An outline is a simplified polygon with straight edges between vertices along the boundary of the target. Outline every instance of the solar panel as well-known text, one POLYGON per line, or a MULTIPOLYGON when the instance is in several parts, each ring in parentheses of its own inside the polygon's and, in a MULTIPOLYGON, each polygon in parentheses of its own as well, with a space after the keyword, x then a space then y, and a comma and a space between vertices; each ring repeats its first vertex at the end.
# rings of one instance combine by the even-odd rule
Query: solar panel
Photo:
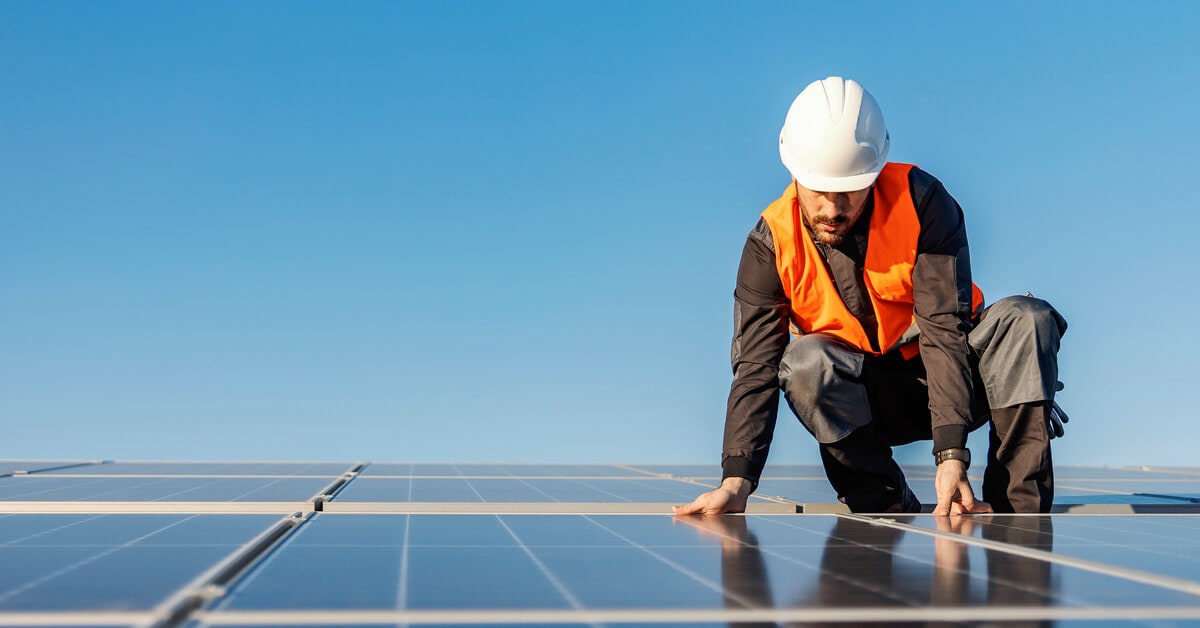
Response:
MULTIPOLYGON (((1200 478, 1178 473, 1149 472, 1130 469, 1091 469, 1072 467, 1056 468, 1056 501, 1060 509, 1067 509, 1074 505, 1098 505, 1109 504, 1169 506, 1200 501, 1200 478)), ((772 477, 765 475, 756 492, 760 495, 769 495, 806 504, 826 504, 836 502, 836 493, 823 476, 803 478, 772 477)), ((918 469, 906 472, 910 487, 923 504, 936 504, 936 496, 932 473, 918 469)), ((982 478, 977 476, 972 478, 976 491, 981 487, 982 478)))
POLYGON ((255 462, 109 462, 95 464, 62 466, 39 472, 44 475, 95 475, 110 476, 133 475, 168 476, 309 476, 334 477, 352 471, 360 465, 353 463, 289 463, 255 462))
POLYGON ((0 477, 5 476, 58 469, 79 468, 94 464, 92 461, 68 460, 0 460, 0 477))
MULTIPOLYGON (((652 465, 633 465, 633 468, 653 473, 663 474, 683 478, 714 478, 719 480, 722 474, 721 465, 713 464, 699 465, 695 464, 687 465, 652 465)), ((771 479, 789 479, 824 478, 824 471, 820 465, 806 465, 770 464, 764 470, 763 477, 771 479)))
POLYGON ((7 567, 0 570, 0 621, 5 613, 17 611, 150 611, 209 568, 280 519, 272 516, 186 515, 60 515, 14 514, 0 517, 0 563, 7 567))
MULTIPOLYGON (((970 525, 958 527, 955 533, 982 538, 1002 539, 1005 543, 1053 552, 1060 555, 1183 581, 1196 580, 1200 573, 1200 518, 1192 516, 1162 515, 1126 516, 1088 515, 1032 518, 1025 516, 1005 516, 997 515, 973 520, 970 525)), ((939 529, 933 518, 918 518, 911 523, 927 529, 939 529)))
MULTIPOLYGON (((239 617, 235 612, 327 611, 352 620, 356 614, 385 611, 397 622, 415 611, 446 621, 469 621, 471 610, 509 611, 507 621, 540 622, 561 611, 594 612, 609 618, 638 611, 655 611, 661 619, 694 617, 715 611, 714 620, 744 611, 804 609, 810 612, 837 611, 844 620, 876 621, 888 616, 911 620, 964 619, 972 604, 996 605, 987 615, 994 619, 1023 615, 1066 618, 1082 607, 1097 616, 1126 607, 1179 608, 1184 615, 1197 608, 1195 595, 1157 582, 1146 582, 1103 564, 1083 565, 942 538, 908 522, 881 526, 868 518, 825 515, 728 517, 728 521, 696 523, 659 516, 500 515, 318 515, 204 616, 211 623, 239 617), (348 580, 343 576, 356 565, 372 574, 370 580, 348 580), (299 579, 288 575, 315 563, 326 566, 299 579), (955 608, 957 615, 930 605, 955 608)), ((1043 534, 1049 518, 1032 518, 1033 529, 1018 528, 1020 533, 1043 534)))
MULTIPOLYGON (((1200 478, 1193 470, 1061 468, 1058 514, 943 518, 926 515, 874 516, 843 514, 818 466, 779 465, 763 479, 751 515, 672 518, 668 505, 689 500, 720 480, 716 465, 615 465, 83 462, 85 470, 46 468, 0 480, 0 528, 0 609, 0 625, 409 625, 727 625, 733 623, 966 623, 1200 620, 1200 504, 1189 498, 1200 478), (241 504, 260 514, 221 514, 241 504)), ((905 471, 920 497, 931 502, 932 470, 922 467, 905 471)))
POLYGON ((542 465, 520 464, 423 464, 373 463, 366 466, 361 472, 361 476, 438 477, 499 478, 514 477, 595 477, 614 478, 637 477, 654 477, 653 473, 632 468, 615 465, 542 465))
POLYGON ((1155 479, 1157 480, 1135 481, 1129 480, 1106 482, 1096 481, 1074 480, 1059 482, 1058 486, 1064 491, 1084 493, 1092 492, 1099 493, 1120 493, 1168 496, 1183 499, 1193 498, 1200 493, 1200 481, 1186 481, 1155 479))
POLYGON ((310 498, 331 482, 329 477, 276 478, 240 477, 236 478, 176 477, 116 477, 90 476, 83 478, 71 478, 32 475, 0 479, 0 500, 11 501, 240 501, 303 501, 310 498))
POLYGON ((335 501, 516 502, 669 502, 690 501, 698 491, 698 485, 672 480, 648 479, 547 479, 543 478, 513 479, 482 478, 470 479, 430 478, 374 478, 366 475, 351 483, 336 497, 335 501))
MULTIPOLYGON (((803 503, 837 503, 837 495, 826 479, 775 479, 765 478, 760 481, 756 494, 777 496, 803 503)), ((914 489, 919 487, 914 485, 914 489)))
POLYGON ((1155 480, 1159 479, 1200 481, 1200 477, 1195 474, 1190 474, 1183 471, 1171 471, 1160 469, 1152 469, 1143 467, 1133 468, 1085 467, 1064 466, 1055 468, 1055 476, 1058 481, 1074 480, 1106 482, 1124 480, 1155 480))

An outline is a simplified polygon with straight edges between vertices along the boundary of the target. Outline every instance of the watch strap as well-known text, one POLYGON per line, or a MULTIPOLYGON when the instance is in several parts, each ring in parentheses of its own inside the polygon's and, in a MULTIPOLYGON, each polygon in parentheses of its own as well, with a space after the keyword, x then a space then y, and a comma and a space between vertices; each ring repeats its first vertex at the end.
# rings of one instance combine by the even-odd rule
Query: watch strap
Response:
POLYGON ((939 465, 948 460, 958 460, 964 462, 965 468, 969 468, 971 460, 970 450, 965 448, 949 448, 936 452, 934 455, 936 464, 939 465))

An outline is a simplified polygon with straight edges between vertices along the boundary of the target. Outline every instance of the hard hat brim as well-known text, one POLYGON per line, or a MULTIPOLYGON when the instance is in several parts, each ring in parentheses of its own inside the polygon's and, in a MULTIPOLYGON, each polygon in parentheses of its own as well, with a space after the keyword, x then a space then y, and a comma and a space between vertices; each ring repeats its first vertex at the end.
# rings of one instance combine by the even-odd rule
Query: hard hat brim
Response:
POLYGON ((795 180, 802 186, 810 190, 821 192, 851 192, 866 189, 874 183, 882 169, 882 164, 880 169, 875 171, 846 177, 823 177, 807 173, 797 175, 793 173, 795 180))

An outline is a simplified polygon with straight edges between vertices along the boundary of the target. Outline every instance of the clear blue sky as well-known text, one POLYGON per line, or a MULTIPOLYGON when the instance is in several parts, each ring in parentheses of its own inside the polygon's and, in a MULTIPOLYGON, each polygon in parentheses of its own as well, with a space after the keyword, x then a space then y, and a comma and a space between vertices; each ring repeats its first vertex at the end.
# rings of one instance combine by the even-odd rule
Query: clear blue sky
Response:
MULTIPOLYGON (((976 280, 991 299, 1028 291, 1054 302, 1070 321, 1061 356, 1069 434, 1055 445, 1057 463, 1196 465, 1196 291, 1189 279, 1198 261, 1194 180, 1200 129, 1199 5, 1190 2, 804 3, 640 2, 4 2, 0 10, 0 457, 717 463, 727 390, 733 280, 745 233, 789 181, 775 144, 787 106, 805 83, 834 74, 857 79, 880 101, 893 139, 891 159, 916 163, 940 178, 966 211, 976 280)), ((793 419, 783 414, 772 461, 816 462, 815 446, 793 419)), ((924 443, 901 455, 924 461, 924 443)))

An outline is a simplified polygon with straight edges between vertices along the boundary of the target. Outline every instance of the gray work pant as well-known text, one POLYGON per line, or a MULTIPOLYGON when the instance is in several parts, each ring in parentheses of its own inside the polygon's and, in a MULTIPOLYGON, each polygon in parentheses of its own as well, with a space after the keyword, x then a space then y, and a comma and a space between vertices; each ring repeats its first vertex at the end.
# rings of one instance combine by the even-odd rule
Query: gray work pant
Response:
MULTIPOLYGON (((868 356, 830 335, 811 334, 795 338, 787 348, 779 369, 780 384, 790 408, 821 445, 826 471, 840 497, 856 511, 911 510, 915 502, 891 456, 890 446, 932 438, 925 368, 919 357, 905 362, 896 351, 882 356, 868 356)), ((1058 375, 1056 354, 1067 323, 1047 302, 1031 297, 1008 297, 986 307, 968 338, 976 392, 969 430, 991 423, 991 442, 983 498, 997 501, 1000 510, 1045 511, 1052 497, 1052 473, 1048 435, 1044 419, 1055 392, 1058 375)))

